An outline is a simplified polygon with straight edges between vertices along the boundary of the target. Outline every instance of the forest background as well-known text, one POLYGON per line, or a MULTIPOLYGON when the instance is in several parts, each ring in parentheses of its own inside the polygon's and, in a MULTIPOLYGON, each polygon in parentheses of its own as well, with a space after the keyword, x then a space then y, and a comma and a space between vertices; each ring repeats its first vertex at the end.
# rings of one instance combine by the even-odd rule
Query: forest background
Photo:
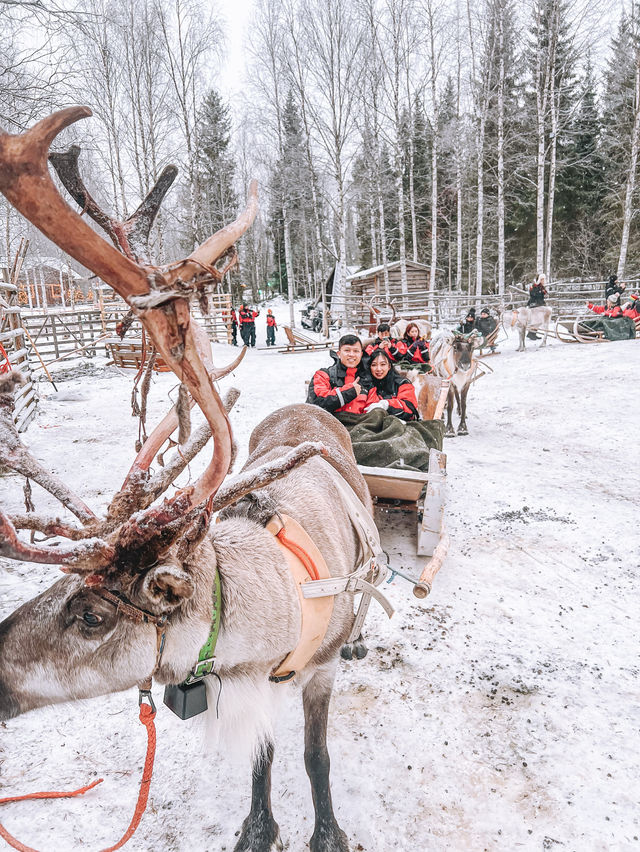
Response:
MULTIPOLYGON (((244 72, 224 73, 240 64, 225 52, 227 42, 239 42, 232 5, 225 21, 222 8, 202 0, 0 0, 0 127, 15 134, 55 109, 75 103, 90 105, 95 117, 74 126, 55 142, 60 149, 79 143, 83 177, 102 206, 120 219, 131 213, 169 161, 180 166, 180 175, 154 227, 152 255, 158 263, 177 258, 235 217, 253 176, 260 181, 261 215, 240 244, 240 264, 227 283, 237 295, 244 283, 256 300, 277 291, 315 299, 331 268, 342 283, 349 267, 415 261, 428 265, 433 287, 477 295, 495 292, 544 272, 549 279, 600 279, 612 272, 631 278, 640 273, 637 174, 640 137, 640 6, 632 1, 616 7, 602 0, 255 0, 249 9, 242 53, 244 72)), ((1 199, 2 253, 11 258, 21 237, 30 237, 33 252, 49 255, 57 252, 1 199)))

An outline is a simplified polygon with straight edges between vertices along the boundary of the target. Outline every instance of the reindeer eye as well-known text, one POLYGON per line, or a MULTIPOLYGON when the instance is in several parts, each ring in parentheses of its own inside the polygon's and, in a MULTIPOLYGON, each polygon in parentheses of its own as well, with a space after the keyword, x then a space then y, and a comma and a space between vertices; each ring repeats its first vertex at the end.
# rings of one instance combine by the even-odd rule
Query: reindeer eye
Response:
POLYGON ((102 617, 90 611, 85 611, 82 616, 83 620, 87 625, 92 627, 97 626, 102 623, 103 619, 102 617))

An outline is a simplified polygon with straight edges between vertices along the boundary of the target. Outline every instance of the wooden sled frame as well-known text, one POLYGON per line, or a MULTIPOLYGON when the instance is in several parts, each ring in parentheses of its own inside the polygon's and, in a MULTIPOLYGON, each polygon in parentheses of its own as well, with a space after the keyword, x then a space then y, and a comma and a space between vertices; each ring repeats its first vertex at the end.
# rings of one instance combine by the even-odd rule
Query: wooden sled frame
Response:
MULTIPOLYGON (((414 584, 413 593, 418 598, 425 598, 431 591, 433 580, 442 565, 448 551, 449 539, 444 527, 444 506, 446 486, 446 454, 431 447, 427 472, 362 466, 358 466, 367 483, 377 514, 398 510, 414 517, 416 533, 415 546, 415 557, 430 557, 426 563, 420 564, 417 578, 401 574, 414 584)), ((449 390, 449 381, 441 381, 433 413, 433 419, 441 419, 449 390)), ((384 519, 377 518, 378 527, 382 527, 383 546, 386 544, 384 534, 384 519)))
MULTIPOLYGON (((603 332, 590 330, 581 325, 583 321, 596 318, 598 315, 583 315, 579 316, 561 316, 557 318, 555 328, 555 335, 560 342, 577 343, 607 343, 614 342, 607 339, 603 332)), ((636 340, 640 335, 640 319, 634 319, 635 331, 636 340)))
MULTIPOLYGON (((123 369, 140 369, 142 365, 142 338, 121 339, 116 337, 105 340, 104 343, 107 351, 111 358, 114 365, 123 369)), ((158 373, 169 372, 171 371, 159 354, 156 354, 153 370, 158 373)), ((146 365, 151 349, 151 344, 148 342, 145 363, 146 365)))
POLYGON ((284 330, 288 343, 284 346, 260 347, 260 350, 275 351, 285 354, 297 352, 324 350, 337 346, 337 342, 328 340, 324 341, 315 340, 287 325, 281 325, 280 328, 284 330))

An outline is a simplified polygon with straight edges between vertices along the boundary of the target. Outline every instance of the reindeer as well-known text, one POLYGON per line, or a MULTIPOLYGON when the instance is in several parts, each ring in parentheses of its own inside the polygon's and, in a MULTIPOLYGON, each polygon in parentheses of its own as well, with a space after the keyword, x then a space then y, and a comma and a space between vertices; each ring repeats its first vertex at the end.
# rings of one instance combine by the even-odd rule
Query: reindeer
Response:
POLYGON ((457 403, 460 419, 457 435, 467 435, 468 431, 466 423, 466 400, 469 388, 474 379, 478 366, 478 359, 474 352, 477 336, 473 333, 467 336, 451 332, 447 332, 437 336, 432 342, 430 349, 430 359, 434 373, 444 379, 450 379, 447 403, 447 419, 445 435, 451 437, 456 435, 452 420, 454 397, 457 403))
POLYGON ((512 311, 511 328, 517 327, 519 335, 519 345, 516 351, 525 351, 525 340, 527 332, 543 329, 544 333, 543 340, 540 346, 546 346, 547 338, 552 312, 551 307, 543 305, 533 307, 521 307, 512 311))
MULTIPOLYGON (((272 531, 293 519, 309 535, 333 578, 347 577, 364 559, 362 526, 371 525, 372 506, 366 485, 357 468, 346 429, 320 408, 301 404, 277 410, 258 425, 251 436, 248 459, 239 475, 226 480, 234 453, 228 413, 234 397, 221 401, 213 382, 226 371, 213 368, 208 340, 189 314, 189 296, 221 275, 215 264, 223 257, 234 257, 232 245, 249 226, 257 210, 256 186, 252 185, 249 204, 235 222, 215 234, 184 260, 160 268, 140 260, 161 192, 155 188, 140 208, 145 214, 121 224, 101 213, 79 177, 75 150, 54 162, 65 185, 87 213, 101 222, 121 251, 109 245, 63 202, 47 170, 47 149, 60 131, 92 112, 74 106, 46 118, 22 135, 0 134, 0 188, 7 198, 48 237, 110 284, 125 298, 159 350, 208 421, 187 439, 179 454, 158 473, 150 474, 150 462, 185 412, 174 409, 148 438, 102 520, 60 481, 49 476, 21 444, 11 420, 13 377, 0 388, 0 463, 37 477, 79 521, 74 524, 54 518, 0 514, 0 555, 6 558, 61 565, 66 576, 0 622, 0 722, 45 705, 106 694, 139 685, 141 696, 150 695, 151 677, 167 685, 184 683, 210 633, 218 575, 221 600, 221 620, 214 667, 224 685, 219 706, 221 726, 232 725, 235 718, 255 742, 251 809, 242 826, 235 852, 263 852, 283 848, 269 799, 274 746, 270 723, 282 676, 281 669, 299 643, 302 602, 285 550, 272 531), (208 466, 199 479, 159 504, 154 504, 212 435, 214 450, 208 466), (22 541, 17 532, 23 528, 69 539, 59 546, 22 541), (219 510, 218 523, 210 526, 211 516, 219 510)), ((311 852, 348 852, 347 837, 336 821, 331 800, 326 732, 329 703, 339 652, 354 628, 353 592, 336 595, 324 633, 314 653, 293 672, 302 692, 305 721, 305 764, 312 790, 316 822, 310 844, 311 852)), ((357 587, 332 579, 339 590, 357 587)))

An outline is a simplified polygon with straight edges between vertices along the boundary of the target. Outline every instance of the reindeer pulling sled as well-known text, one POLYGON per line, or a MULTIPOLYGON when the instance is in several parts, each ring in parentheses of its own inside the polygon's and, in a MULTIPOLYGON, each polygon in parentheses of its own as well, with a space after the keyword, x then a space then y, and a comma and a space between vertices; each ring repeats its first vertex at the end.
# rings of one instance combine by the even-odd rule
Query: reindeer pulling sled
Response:
MULTIPOLYGON (((413 525, 418 514, 416 553, 432 557, 416 578, 416 594, 425 595, 445 553, 442 516, 445 456, 434 451, 427 476, 357 468, 348 433, 331 415, 311 405, 292 405, 272 413, 252 431, 247 462, 238 474, 229 476, 235 452, 228 414, 238 394, 231 391, 221 400, 214 383, 233 368, 215 369, 207 336, 190 315, 189 302, 195 296, 206 307, 205 285, 219 280, 235 260, 234 243, 250 225, 257 212, 257 186, 252 183, 248 206, 235 222, 210 237, 185 260, 157 267, 146 258, 149 230, 176 171, 170 166, 132 217, 124 224, 104 214, 86 189, 78 169, 79 148, 51 158, 63 184, 82 210, 109 233, 112 247, 64 202, 48 172, 48 147, 62 130, 92 113, 84 107, 71 107, 48 117, 20 136, 0 133, 0 190, 37 228, 126 299, 160 356, 182 383, 176 406, 144 441, 121 488, 101 519, 84 501, 38 463, 21 442, 13 424, 13 389, 22 380, 15 371, 4 376, 0 387, 0 463, 36 481, 68 509, 74 520, 0 512, 0 557, 62 567, 65 577, 0 622, 0 723, 44 706, 139 687, 140 719, 150 732, 148 758, 135 814, 117 849, 133 835, 143 814, 151 778, 154 706, 151 679, 167 686, 166 703, 184 719, 210 705, 210 720, 224 742, 226 725, 241 725, 245 740, 256 742, 250 811, 240 830, 234 852, 283 849, 269 799, 274 746, 269 719, 277 713, 276 693, 293 679, 301 689, 305 721, 305 766, 311 784, 315 818, 310 852, 348 852, 347 838, 335 819, 331 800, 326 736, 329 702, 340 650, 346 645, 362 656, 361 627, 371 598, 391 609, 377 587, 387 574, 370 496, 412 507, 413 525), (157 502, 211 437, 213 456, 199 479, 157 502), (151 473, 152 460, 179 426, 181 446, 159 471, 151 473), (190 434, 188 413, 195 404, 207 422, 190 434), (221 697, 208 675, 213 672, 225 684, 221 697), (24 539, 21 530, 46 536, 38 541, 24 539), (363 594, 355 614, 353 595, 363 594)), ((17 848, 25 847, 0 825, 0 835, 17 848)), ((385 544, 393 561, 394 538, 385 544)), ((56 845, 48 826, 48 849, 56 845)), ((76 794, 33 794, 40 797, 76 794)))

